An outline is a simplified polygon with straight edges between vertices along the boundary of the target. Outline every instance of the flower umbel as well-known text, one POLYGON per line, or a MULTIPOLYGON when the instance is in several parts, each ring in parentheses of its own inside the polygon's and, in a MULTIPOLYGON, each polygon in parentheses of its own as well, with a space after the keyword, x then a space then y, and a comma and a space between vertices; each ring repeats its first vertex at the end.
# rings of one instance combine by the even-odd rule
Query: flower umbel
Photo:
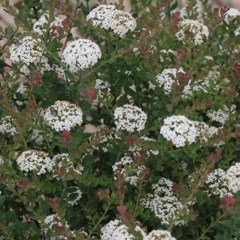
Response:
POLYGON ((127 104, 126 104, 121 107, 117 107, 114 112, 114 118, 117 129, 129 131, 130 132, 139 131, 144 130, 147 119, 147 115, 138 107, 127 104))

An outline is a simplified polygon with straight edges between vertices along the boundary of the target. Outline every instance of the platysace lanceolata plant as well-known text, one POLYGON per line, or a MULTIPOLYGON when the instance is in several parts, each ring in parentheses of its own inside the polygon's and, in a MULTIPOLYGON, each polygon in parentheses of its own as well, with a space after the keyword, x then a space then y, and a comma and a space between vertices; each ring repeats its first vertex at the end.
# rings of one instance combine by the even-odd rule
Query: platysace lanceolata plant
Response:
POLYGON ((189 1, 182 9, 177 1, 131 1, 131 9, 125 9, 120 0, 117 5, 100 2, 95 5, 89 5, 91 1, 82 1, 71 7, 69 1, 24 1, 15 6, 9 5, 8 1, 3 1, 2 6, 15 20, 14 26, 1 29, 1 48, 0 71, 1 75, 0 120, 1 147, 0 152, 0 239, 50 239, 153 240, 196 239, 231 240, 240 238, 239 226, 240 190, 240 126, 239 103, 240 81, 240 40, 239 35, 240 11, 227 7, 212 9, 207 0, 189 1))

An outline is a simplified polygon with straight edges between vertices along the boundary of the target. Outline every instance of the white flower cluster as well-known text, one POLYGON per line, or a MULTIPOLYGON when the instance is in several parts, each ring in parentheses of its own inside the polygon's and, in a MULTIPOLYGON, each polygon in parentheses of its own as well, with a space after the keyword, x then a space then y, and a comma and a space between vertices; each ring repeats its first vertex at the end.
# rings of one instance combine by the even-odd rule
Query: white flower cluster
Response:
POLYGON ((114 112, 114 119, 117 129, 129 131, 130 132, 139 131, 144 130, 147 119, 147 115, 139 107, 130 105, 128 104, 126 104, 121 107, 117 107, 114 112))
POLYGON ((108 102, 106 101, 110 100, 111 96, 111 92, 110 83, 102 80, 101 79, 97 79, 95 85, 95 87, 98 91, 98 97, 97 101, 101 103, 102 102, 108 102))
POLYGON ((90 40, 86 39, 79 39, 74 41, 67 45, 67 46, 64 50, 60 55, 62 59, 62 61, 68 65, 71 72, 78 72, 79 70, 88 68, 96 64, 101 57, 101 51, 98 45, 90 40))
MULTIPOLYGON (((233 21, 233 20, 237 18, 240 19, 240 12, 239 10, 234 8, 230 8, 225 14, 224 21, 228 24, 233 21)), ((238 24, 234 31, 235 35, 235 36, 239 36, 240 34, 240 28, 239 24, 238 24)))
POLYGON ((11 116, 5 116, 0 119, 0 133, 5 134, 7 134, 13 136, 17 134, 17 130, 15 126, 15 122, 11 116))
MULTIPOLYGON (((44 228, 47 232, 51 230, 55 230, 54 229, 55 226, 62 227, 66 229, 69 229, 69 226, 67 222, 63 225, 61 220, 59 216, 56 214, 51 214, 53 215, 48 215, 44 220, 44 228)), ((67 240, 68 238, 62 235, 60 235, 58 234, 55 238, 55 236, 50 238, 50 240, 67 240)), ((71 231, 72 236, 75 236, 74 232, 71 231)))
POLYGON ((52 161, 48 154, 42 151, 34 150, 29 150, 22 152, 20 156, 18 157, 16 161, 19 169, 24 172, 34 171, 37 175, 41 175, 46 173, 47 171, 50 172, 53 170, 54 165, 54 161, 52 161))
MULTIPOLYGON (((163 87, 164 90, 167 95, 171 93, 172 89, 172 86, 175 82, 175 84, 179 85, 179 82, 177 78, 177 74, 180 73, 185 74, 185 72, 182 68, 178 69, 174 68, 169 68, 171 69, 164 69, 162 73, 160 73, 156 76, 156 80, 157 84, 161 87, 163 87)), ((189 80, 189 83, 185 86, 183 90, 183 94, 187 93, 189 91, 190 85, 189 87, 190 82, 189 80)))
MULTIPOLYGON (((62 224, 58 215, 57 217, 57 214, 51 214, 53 215, 48 215, 44 220, 44 222, 48 227, 52 229, 54 226, 56 224, 60 226, 62 226, 62 224)), ((67 224, 66 226, 68 226, 67 224)))
POLYGON ((226 172, 226 178, 229 190, 234 193, 236 193, 240 191, 240 162, 237 162, 229 168, 226 172))
POLYGON ((197 136, 202 144, 202 142, 207 142, 209 138, 213 137, 214 135, 218 134, 219 129, 213 126, 209 126, 204 122, 194 121, 195 126, 197 130, 197 136))
POLYGON ((177 239, 171 236, 171 233, 166 230, 152 230, 148 235, 143 238, 143 240, 175 240, 177 239))
POLYGON ((57 17, 54 17, 54 20, 50 22, 49 15, 45 14, 46 15, 41 16, 39 20, 33 25, 33 32, 37 33, 41 36, 45 34, 49 29, 50 36, 53 36, 52 32, 53 33, 57 34, 57 30, 56 32, 54 28, 58 28, 58 27, 62 28, 63 26, 63 20, 57 17))
POLYGON ((240 12, 239 10, 234 8, 230 8, 225 14, 224 19, 224 21, 228 24, 234 19, 238 17, 240 17, 240 12))
POLYGON ((52 161, 54 162, 55 168, 56 169, 64 169, 64 172, 72 174, 82 175, 84 168, 81 164, 79 164, 75 167, 72 161, 70 160, 69 155, 68 153, 61 153, 63 154, 58 154, 53 157, 52 161))
MULTIPOLYGON (((136 239, 136 237, 129 233, 128 232, 129 229, 126 225, 122 224, 120 220, 116 219, 111 221, 101 228, 101 240, 129 240, 136 239)), ((137 234, 137 232, 141 234, 143 240, 176 240, 175 238, 171 236, 171 233, 165 230, 153 230, 149 233, 147 234, 137 225, 134 230, 137 234)))
POLYGON ((68 201, 68 205, 73 206, 77 205, 79 201, 82 197, 82 192, 78 187, 74 186, 71 186, 73 187, 68 188, 68 192, 67 197, 68 201))
POLYGON ((27 88, 26 84, 27 86, 26 82, 21 82, 18 84, 18 88, 15 91, 15 93, 13 97, 14 100, 18 106, 23 106, 24 102, 23 98, 24 99, 25 99, 27 95, 26 92, 27 92, 27 88), (19 100, 19 96, 21 96, 20 98, 19 100))
MULTIPOLYGON (((178 225, 180 226, 186 224, 185 220, 181 219, 182 214, 186 214, 190 212, 187 206, 183 206, 179 199, 175 196, 172 189, 173 185, 173 182, 165 178, 161 178, 157 184, 153 184, 152 188, 155 192, 152 194, 148 194, 145 198, 141 200, 141 204, 146 208, 150 209, 155 215, 157 217, 158 217, 163 225, 168 225, 173 221, 174 221, 174 225, 178 225)), ((190 205, 191 203, 187 204, 190 205)))
POLYGON ((194 121, 189 120, 189 119, 184 116, 180 115, 174 115, 164 119, 164 123, 160 130, 160 134, 167 140, 172 142, 174 146, 178 147, 176 148, 183 147, 188 143, 190 144, 196 141, 196 138, 198 135, 197 129, 196 129, 194 121))
POLYGON ((209 32, 208 27, 197 21, 188 19, 187 19, 180 21, 179 27, 180 29, 175 35, 179 41, 181 41, 184 43, 190 43, 196 45, 194 46, 201 45, 207 38, 208 40, 209 32))
POLYGON ((116 220, 111 221, 105 225, 105 226, 101 228, 101 240, 134 240, 135 238, 133 235, 128 232, 128 227, 120 222, 120 221, 116 219, 116 220))
MULTIPOLYGON (((141 146, 137 145, 138 144, 134 144, 130 146, 129 145, 128 151, 132 153, 134 157, 141 154, 141 152, 143 152, 144 151, 146 155, 146 159, 147 158, 152 155, 158 156, 159 152, 158 150, 149 149, 149 147, 146 148, 146 149, 141 146)), ((152 143, 157 141, 148 137, 142 136, 143 137, 139 137, 141 138, 139 139, 142 144, 145 144, 146 142, 147 145, 152 143)))
POLYGON ((42 145, 43 141, 44 141, 43 132, 41 130, 37 129, 33 129, 30 137, 31 141, 35 142, 37 145, 42 145))
POLYGON ((207 189, 206 191, 210 197, 212 195, 217 196, 222 199, 223 198, 226 196, 229 196, 233 194, 229 191, 228 183, 226 177, 226 173, 223 169, 217 168, 219 169, 216 169, 212 172, 207 175, 207 179, 205 183, 207 187, 207 189))
POLYGON ((43 49, 40 42, 30 36, 26 36, 16 44, 14 44, 9 48, 10 54, 10 59, 11 59, 13 63, 21 65, 20 66, 20 72, 24 73, 24 74, 28 75, 30 74, 29 65, 33 63, 33 64, 37 64, 40 62, 43 55, 43 49))
POLYGON ((225 104, 222 109, 216 110, 208 110, 206 114, 208 118, 209 117, 212 121, 215 121, 221 123, 222 125, 226 124, 224 123, 229 119, 230 115, 235 113, 236 105, 232 105, 229 107, 228 108, 225 104))
POLYGON ((92 148, 96 150, 102 149, 103 152, 108 152, 109 150, 109 148, 111 148, 116 140, 120 140, 121 138, 121 137, 118 131, 114 129, 110 129, 106 126, 104 125, 100 125, 102 126, 97 127, 93 133, 89 138, 89 140, 92 144, 92 148))
POLYGON ((204 93, 208 93, 210 88, 210 81, 213 81, 214 83, 214 89, 218 90, 219 88, 219 84, 217 82, 218 77, 219 79, 220 73, 220 72, 216 70, 211 70, 213 71, 209 71, 206 76, 201 79, 199 79, 195 82, 194 82, 192 87, 192 91, 193 92, 189 91, 189 95, 193 95, 194 91, 195 92, 203 91, 204 93))
POLYGON ((70 130, 76 126, 81 125, 83 121, 83 114, 81 108, 77 106, 78 105, 65 101, 60 101, 58 100, 51 106, 46 109, 44 115, 44 119, 45 123, 58 132, 66 130, 70 130))
POLYGON ((137 186, 138 182, 144 177, 144 173, 146 169, 147 168, 143 165, 139 165, 132 157, 125 155, 119 160, 121 161, 116 162, 112 167, 114 175, 114 180, 117 180, 118 178, 119 177, 124 179, 124 181, 129 183, 130 185, 137 186))
POLYGON ((137 25, 135 20, 130 13, 123 11, 115 9, 115 5, 106 5, 102 4, 92 10, 87 16, 87 21, 91 20, 94 27, 95 26, 99 26, 107 30, 109 29, 111 30, 117 35, 122 38, 123 38, 128 31, 134 31, 137 25))

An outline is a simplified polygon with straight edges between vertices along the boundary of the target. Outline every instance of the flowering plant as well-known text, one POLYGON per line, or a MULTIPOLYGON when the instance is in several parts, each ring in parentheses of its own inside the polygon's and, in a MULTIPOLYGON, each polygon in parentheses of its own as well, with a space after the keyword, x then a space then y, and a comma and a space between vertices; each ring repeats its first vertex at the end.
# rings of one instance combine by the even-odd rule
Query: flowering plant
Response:
POLYGON ((15 26, 1 29, 1 49, 0 70, 1 76, 0 121, 1 146, 0 153, 0 192, 0 239, 76 239, 127 240, 136 239, 145 240, 204 239, 227 240, 240 239, 240 160, 240 116, 239 112, 240 70, 240 11, 227 7, 212 9, 205 0, 189 1, 186 6, 181 8, 177 1, 131 1, 131 12, 124 9, 123 0, 116 4, 99 3, 91 7, 87 0, 73 6, 67 1, 25 1, 13 7, 7 0, 3 0, 2 6, 15 20, 15 26))

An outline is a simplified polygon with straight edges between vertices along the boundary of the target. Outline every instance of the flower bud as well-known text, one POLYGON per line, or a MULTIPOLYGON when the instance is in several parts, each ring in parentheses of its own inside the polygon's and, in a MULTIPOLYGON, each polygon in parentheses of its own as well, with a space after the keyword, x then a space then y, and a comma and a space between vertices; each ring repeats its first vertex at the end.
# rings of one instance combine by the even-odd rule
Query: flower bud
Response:
POLYGON ((37 108, 37 103, 35 99, 31 100, 28 102, 28 109, 33 110, 37 108))
POLYGON ((234 207, 234 206, 236 202, 236 198, 233 196, 225 196, 221 201, 221 207, 224 208, 230 208, 234 207))
POLYGON ((83 95, 87 101, 91 103, 92 102, 95 100, 96 100, 97 96, 97 90, 94 88, 88 88, 84 90, 83 95))
POLYGON ((36 87, 38 87, 42 85, 42 77, 40 73, 33 73, 30 77, 29 81, 31 86, 36 87))
POLYGON ((70 131, 64 130, 61 134, 60 132, 59 138, 59 142, 60 142, 66 147, 68 147, 70 144, 72 140, 72 137, 70 131))
POLYGON ((213 104, 213 100, 211 99, 206 99, 206 101, 205 102, 207 107, 211 106, 213 104))

